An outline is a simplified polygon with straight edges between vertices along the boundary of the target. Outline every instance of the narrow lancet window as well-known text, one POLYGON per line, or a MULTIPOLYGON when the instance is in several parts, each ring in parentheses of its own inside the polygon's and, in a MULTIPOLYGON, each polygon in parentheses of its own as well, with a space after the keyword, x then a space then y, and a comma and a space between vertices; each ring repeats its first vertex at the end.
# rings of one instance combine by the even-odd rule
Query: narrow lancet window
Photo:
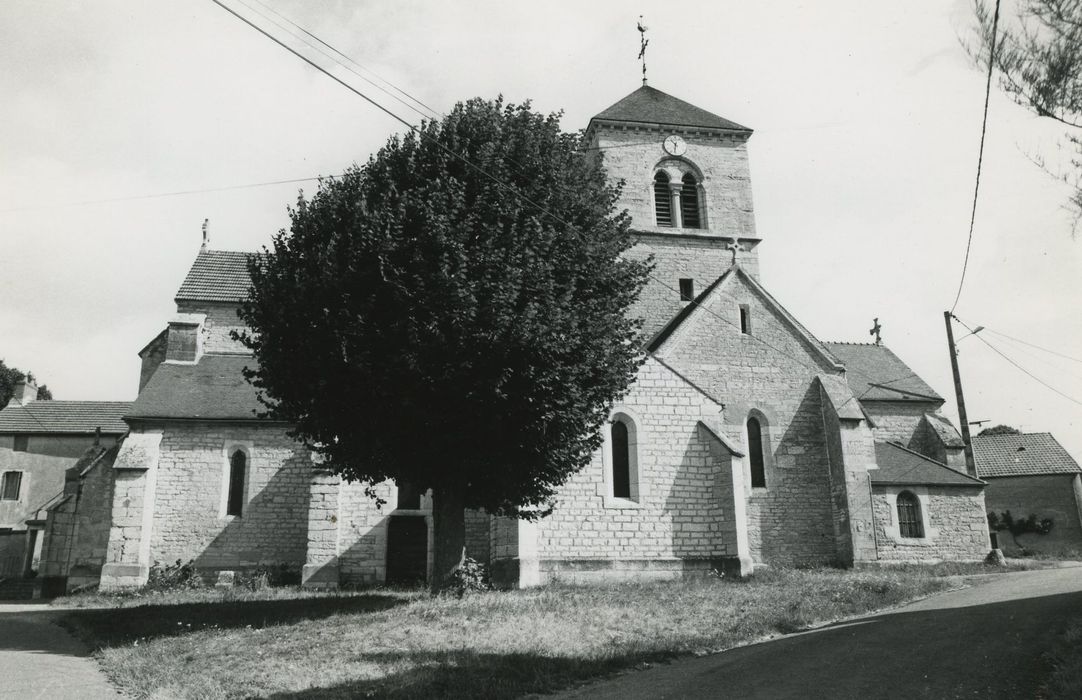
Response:
POLYGON ((670 188, 670 180, 667 174, 662 171, 655 173, 654 182, 654 194, 657 226, 662 227, 673 227, 672 194, 670 188))
POLYGON ((751 487, 756 488, 765 488, 766 484, 765 475, 765 467, 762 436, 760 423, 756 418, 752 417, 747 420, 748 446, 748 452, 751 470, 751 487))
POLYGON ((230 458, 230 463, 227 506, 226 515, 241 516, 244 504, 244 490, 247 456, 242 450, 236 450, 230 458))
POLYGON ((617 498, 631 498, 631 474, 630 449, 628 427, 624 422, 618 420, 612 423, 611 430, 612 456, 612 476, 613 496, 617 498))

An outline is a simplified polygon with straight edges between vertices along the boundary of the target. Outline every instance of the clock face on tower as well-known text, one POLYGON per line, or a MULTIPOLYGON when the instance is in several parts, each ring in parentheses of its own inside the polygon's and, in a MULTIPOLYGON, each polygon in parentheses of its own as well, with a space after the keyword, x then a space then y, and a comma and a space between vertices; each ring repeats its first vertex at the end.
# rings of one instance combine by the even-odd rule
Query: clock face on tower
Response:
POLYGON ((664 150, 669 154, 675 156, 681 156, 687 151, 687 143, 678 135, 671 135, 666 137, 663 143, 664 150))

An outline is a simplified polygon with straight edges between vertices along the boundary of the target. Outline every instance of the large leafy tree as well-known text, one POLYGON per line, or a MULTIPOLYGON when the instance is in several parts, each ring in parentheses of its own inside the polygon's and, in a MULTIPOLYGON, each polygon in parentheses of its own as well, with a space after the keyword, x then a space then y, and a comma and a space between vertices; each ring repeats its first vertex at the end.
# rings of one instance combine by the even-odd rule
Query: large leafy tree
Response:
MULTIPOLYGON (((9 367, 0 359, 0 409, 7 405, 14 393, 15 385, 26 377, 24 373, 13 367, 9 367)), ((46 385, 42 385, 38 387, 36 398, 39 400, 51 400, 53 397, 50 391, 46 385)))
POLYGON ((1082 215, 1082 0, 1017 0, 1014 13, 996 18, 994 0, 974 0, 978 40, 967 46, 974 61, 986 69, 994 46, 993 64, 1001 87, 1014 101, 1039 115, 1064 124, 1068 144, 1074 151, 1069 167, 1049 166, 1047 159, 1040 154, 1033 154, 1034 161, 1073 186, 1070 204, 1078 222, 1082 215))
POLYGON ((272 250, 250 262, 252 289, 240 313, 252 332, 240 336, 259 361, 248 377, 264 395, 269 415, 293 423, 294 434, 342 476, 372 484, 388 479, 433 491, 435 543, 434 587, 439 587, 462 561, 466 507, 523 518, 541 517, 568 476, 585 466, 601 442, 600 431, 616 398, 626 391, 640 362, 639 323, 626 314, 649 275, 649 263, 624 258, 630 244, 628 215, 614 212, 618 190, 607 181, 596 154, 584 153, 582 137, 561 132, 558 115, 541 116, 526 106, 474 99, 403 137, 394 137, 364 165, 323 183, 312 200, 301 199, 291 213, 292 227, 275 235, 272 250))

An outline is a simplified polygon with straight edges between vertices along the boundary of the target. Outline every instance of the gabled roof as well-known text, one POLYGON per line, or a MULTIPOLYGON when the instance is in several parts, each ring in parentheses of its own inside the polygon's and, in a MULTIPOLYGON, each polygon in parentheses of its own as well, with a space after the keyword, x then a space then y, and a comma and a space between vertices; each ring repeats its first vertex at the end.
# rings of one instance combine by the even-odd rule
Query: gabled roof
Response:
POLYGON ((246 298, 251 282, 247 266, 249 257, 260 254, 232 251, 200 250, 175 297, 175 301, 204 301, 237 303, 246 298))
POLYGON ((258 402, 256 389, 247 382, 243 375, 243 367, 257 367, 255 359, 247 355, 222 355, 206 354, 195 364, 164 362, 156 370, 125 417, 129 420, 177 419, 184 420, 255 420, 265 408, 258 402))
POLYGON ((842 369, 839 360, 793 316, 753 277, 747 274, 739 264, 734 264, 690 302, 665 325, 647 344, 645 349, 649 353, 655 353, 661 350, 667 342, 696 312, 710 313, 704 309, 707 298, 729 281, 738 277, 747 284, 760 298, 763 302, 786 321, 795 332, 799 336, 830 366, 842 369))
POLYGON ((1028 434, 975 436, 971 441, 978 475, 983 478, 993 477, 1051 474, 1073 474, 1082 471, 1078 464, 1050 433, 1026 433, 1028 434))
POLYGON ((914 401, 933 401, 942 403, 944 399, 891 351, 884 345, 835 342, 824 342, 825 346, 845 364, 848 383, 859 400, 914 401))
POLYGON ((942 443, 945 447, 964 448, 964 442, 958 431, 950 421, 945 417, 939 414, 933 413, 925 413, 924 417, 930 427, 937 435, 942 443))
POLYGON ((131 406, 131 402, 95 401, 74 401, 38 400, 19 405, 8 406, 0 410, 0 433, 41 434, 94 434, 99 426, 103 434, 118 435, 126 433, 128 429, 122 418, 131 406))
POLYGON ((591 121, 624 122, 654 125, 696 127, 745 132, 750 134, 753 130, 709 112, 654 88, 644 85, 593 117, 591 121))
POLYGON ((892 442, 875 442, 877 469, 869 471, 872 484, 955 486, 982 486, 984 482, 950 468, 943 464, 892 442))

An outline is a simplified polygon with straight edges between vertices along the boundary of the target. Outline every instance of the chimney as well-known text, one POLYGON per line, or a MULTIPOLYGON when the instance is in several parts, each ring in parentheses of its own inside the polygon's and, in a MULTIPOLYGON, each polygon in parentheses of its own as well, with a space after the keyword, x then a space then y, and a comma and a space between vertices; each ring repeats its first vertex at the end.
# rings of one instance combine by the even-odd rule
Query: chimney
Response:
POLYGON ((25 405, 37 399, 37 386, 34 378, 32 374, 28 373, 25 377, 16 382, 14 386, 14 392, 7 406, 20 405, 25 405))

